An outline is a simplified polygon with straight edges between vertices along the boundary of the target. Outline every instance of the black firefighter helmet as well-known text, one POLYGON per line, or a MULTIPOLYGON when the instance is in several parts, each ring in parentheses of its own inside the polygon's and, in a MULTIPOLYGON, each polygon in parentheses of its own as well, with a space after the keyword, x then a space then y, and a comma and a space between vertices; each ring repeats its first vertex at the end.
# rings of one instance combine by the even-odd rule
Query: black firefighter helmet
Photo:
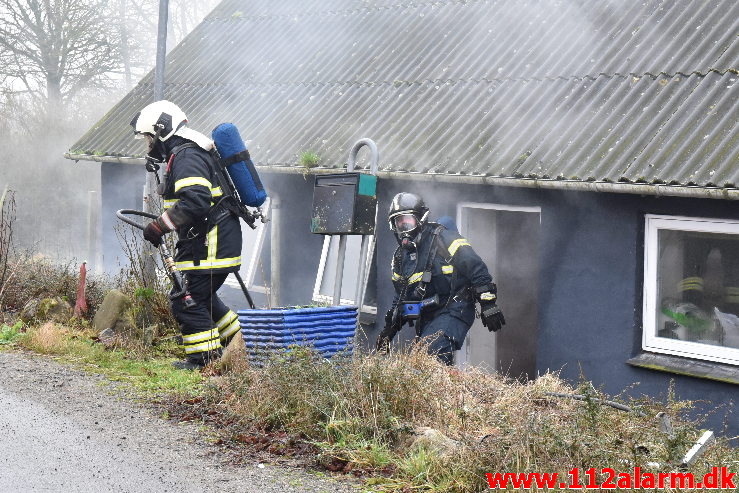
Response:
POLYGON ((401 192, 394 197, 391 203, 388 214, 388 220, 390 228, 399 238, 403 237, 408 238, 415 235, 426 222, 428 217, 429 211, 421 197, 415 194, 406 192, 401 192))

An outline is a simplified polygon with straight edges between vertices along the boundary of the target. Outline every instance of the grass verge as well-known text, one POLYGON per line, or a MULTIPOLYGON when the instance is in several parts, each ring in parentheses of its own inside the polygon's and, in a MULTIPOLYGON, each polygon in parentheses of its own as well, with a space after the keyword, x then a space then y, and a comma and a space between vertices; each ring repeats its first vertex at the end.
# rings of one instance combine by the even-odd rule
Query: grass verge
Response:
MULTIPOLYGON (((152 398, 173 392, 197 394, 203 381, 202 373, 176 370, 171 366, 176 349, 176 344, 163 342, 157 347, 148 349, 126 347, 107 349, 95 341, 90 331, 48 322, 41 325, 32 326, 22 331, 17 331, 8 342, 7 346, 25 349, 42 354, 52 355, 63 361, 77 365, 89 371, 104 375, 111 380, 127 383, 139 396, 152 398)), ((4 340, 6 332, 3 328, 0 344, 4 340)))
MULTIPOLYGON (((170 418, 204 423, 216 435, 215 441, 249 457, 278 461, 285 459, 362 478, 367 488, 376 491, 478 492, 487 489, 485 474, 497 472, 557 472, 565 476, 571 468, 610 467, 625 472, 636 466, 655 473, 681 470, 680 460, 702 432, 700 423, 686 417, 694 402, 676 400, 668 390, 666 400, 608 397, 584 380, 574 387, 551 373, 527 383, 511 381, 474 369, 463 372, 442 365, 419 349, 390 355, 365 355, 324 360, 310 350, 298 348, 274 355, 263 367, 250 366, 243 358, 225 375, 211 369, 202 373, 171 369, 172 347, 147 349, 124 348, 109 350, 94 342, 88 329, 48 323, 28 328, 3 328, 0 339, 9 341, 3 347, 19 347, 58 357, 128 384, 141 395, 165 402, 170 418), (633 409, 628 413, 602 404, 601 400, 617 400, 633 409), (665 413, 672 421, 672 432, 659 431, 660 413, 665 413), (553 394, 579 394, 584 400, 560 398, 553 394)), ((739 451, 720 438, 688 471, 701 476, 713 466, 727 466, 735 472, 739 463, 739 451)))
MULTIPOLYGON (((676 471, 682 458, 702 433, 700 423, 687 417, 695 403, 674 399, 668 390, 666 400, 615 398, 605 395, 585 380, 575 387, 551 373, 527 383, 511 381, 474 369, 463 372, 443 366, 419 347, 409 352, 385 356, 371 355, 325 361, 304 348, 275 356, 261 369, 244 364, 229 374, 209 379, 199 399, 186 401, 184 414, 212 423, 221 433, 222 439, 237 446, 247 442, 272 454, 292 456, 301 452, 310 464, 363 477, 377 491, 477 492, 486 489, 485 472, 557 472, 565 476, 572 467, 626 470, 637 465, 653 471, 676 471), (602 401, 616 399, 633 409, 628 413, 603 404, 602 401), (661 412, 670 417, 673 430, 669 433, 659 430, 661 412), (581 395, 584 401, 559 397, 554 394, 581 395)), ((739 450, 730 448, 726 440, 719 440, 690 470, 698 475, 710 471, 711 466, 730 464, 735 470, 739 461, 739 450)))

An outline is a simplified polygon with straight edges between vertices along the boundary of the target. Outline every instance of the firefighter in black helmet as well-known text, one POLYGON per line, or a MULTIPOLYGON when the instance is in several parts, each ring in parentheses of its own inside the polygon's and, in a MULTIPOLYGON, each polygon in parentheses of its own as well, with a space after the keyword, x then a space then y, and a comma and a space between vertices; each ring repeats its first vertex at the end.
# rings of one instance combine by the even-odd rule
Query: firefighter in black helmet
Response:
POLYGON ((418 195, 403 192, 396 195, 392 200, 388 217, 390 228, 395 234, 399 244, 392 261, 392 280, 396 293, 392 306, 385 315, 385 326, 378 337, 377 346, 378 351, 387 351, 391 341, 405 323, 414 324, 417 337, 429 337, 429 352, 448 365, 453 364, 453 352, 460 349, 475 316, 475 302, 479 303, 482 323, 491 331, 498 331, 505 323, 502 312, 496 304, 497 289, 485 264, 466 240, 457 233, 440 224, 428 221, 429 210, 418 195))
POLYGON ((173 314, 180 325, 186 356, 186 360, 173 363, 175 367, 183 369, 196 369, 221 356, 222 350, 239 330, 238 316, 219 299, 216 293, 230 273, 239 270, 242 239, 239 218, 220 205, 218 199, 223 193, 218 184, 211 152, 214 143, 206 136, 187 127, 187 118, 180 108, 173 103, 163 100, 152 103, 135 115, 131 123, 135 136, 146 140, 148 150, 147 169, 155 172, 160 166, 165 167, 163 181, 158 191, 164 200, 164 213, 146 226, 143 237, 155 246, 159 246, 165 234, 175 230, 178 236, 175 258, 176 267, 183 272, 189 293, 196 305, 188 309, 181 299, 173 299, 171 305, 173 314))

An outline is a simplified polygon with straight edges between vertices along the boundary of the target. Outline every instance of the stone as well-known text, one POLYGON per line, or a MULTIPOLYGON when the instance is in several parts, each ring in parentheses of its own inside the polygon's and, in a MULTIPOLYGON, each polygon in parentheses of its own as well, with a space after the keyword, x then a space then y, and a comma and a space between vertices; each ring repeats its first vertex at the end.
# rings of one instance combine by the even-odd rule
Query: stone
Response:
POLYGON ((101 343, 107 348, 111 348, 119 344, 119 339, 113 328, 107 328, 99 333, 98 338, 101 343))
POLYGON ((122 291, 114 289, 107 293, 93 320, 93 326, 98 334, 107 329, 115 327, 116 323, 121 319, 130 305, 130 301, 122 291))
POLYGON ((129 340, 140 339, 140 337, 134 321, 131 318, 127 311, 118 318, 112 328, 117 336, 129 340))
POLYGON ((153 346, 154 340, 157 336, 158 332, 158 325, 151 325, 143 328, 141 332, 141 339, 142 343, 146 346, 153 346))
POLYGON ((72 306, 66 301, 60 297, 43 299, 39 309, 39 314, 44 320, 62 323, 67 323, 74 315, 72 306))
POLYGON ((228 346, 224 349, 223 354, 216 365, 219 370, 224 371, 230 371, 242 364, 247 365, 247 356, 245 344, 240 332, 233 337, 228 346))
POLYGON ((37 315, 41 299, 30 299, 24 306, 21 311, 19 316, 22 321, 27 324, 32 322, 36 320, 36 315, 37 315))
POLYGON ((20 315, 21 320, 25 323, 53 321, 59 323, 66 323, 73 315, 73 309, 65 300, 60 297, 36 299, 29 300, 24 307, 20 315))
POLYGON ((427 427, 419 427, 414 430, 414 436, 411 441, 410 446, 411 449, 422 447, 434 452, 441 456, 447 455, 455 451, 460 445, 460 443, 446 436, 438 430, 427 427))

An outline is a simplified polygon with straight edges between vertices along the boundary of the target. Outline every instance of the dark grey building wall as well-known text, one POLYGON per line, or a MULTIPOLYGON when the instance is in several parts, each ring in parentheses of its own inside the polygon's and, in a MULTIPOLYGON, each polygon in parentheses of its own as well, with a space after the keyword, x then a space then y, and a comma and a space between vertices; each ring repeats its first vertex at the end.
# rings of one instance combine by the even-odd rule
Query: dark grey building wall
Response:
MULTIPOLYGON (((541 207, 541 214, 538 371, 559 371, 563 378, 576 383, 582 375, 609 394, 618 394, 627 389, 630 395, 666 396, 671 380, 678 398, 698 400, 699 412, 711 412, 706 425, 719 432, 727 422, 729 435, 739 434, 739 414, 732 408, 739 395, 739 387, 730 384, 632 367, 625 362, 641 350, 641 330, 644 224, 644 213, 739 219, 739 208, 734 202, 704 199, 640 197, 635 195, 558 191, 381 179, 378 184, 377 281, 378 313, 383 314, 390 306, 393 294, 389 271, 389 260, 397 244, 387 225, 386 212, 392 196, 402 190, 422 194, 431 209, 431 218, 447 215, 455 217, 458 202, 477 202, 541 207)), ((263 173, 262 178, 269 192, 280 197, 282 203, 281 272, 282 301, 284 305, 310 304, 323 238, 309 233, 314 177, 279 173, 263 173)), ((103 166, 103 222, 106 232, 116 220, 111 211, 123 207, 139 208, 144 170, 134 166, 103 166)), ((373 341, 380 327, 369 327, 368 339, 373 341)), ((412 340, 412 329, 405 328, 400 339, 412 340)), ((505 286, 499 286, 501 304, 505 309, 505 286)))
POLYGON ((261 173, 261 179, 270 196, 279 197, 281 204, 280 216, 283 226, 280 233, 281 268, 280 273, 280 301, 283 306, 305 305, 311 303, 312 293, 320 260, 321 249, 323 244, 323 236, 310 233, 314 179, 312 175, 273 173, 261 173))
POLYGON ((727 423, 729 435, 736 435, 739 430, 739 413, 732 409, 739 395, 739 386, 633 367, 624 363, 640 352, 642 333, 642 288, 644 253, 644 214, 660 214, 739 219, 739 208, 732 202, 706 199, 662 198, 609 194, 562 192, 541 192, 542 218, 542 274, 539 355, 538 367, 542 370, 561 370, 562 377, 575 382, 581 373, 612 395, 618 393, 628 386, 639 383, 627 393, 635 395, 665 396, 671 380, 675 382, 675 392, 679 398, 699 401, 697 414, 710 413, 709 426, 718 431, 727 423))
MULTIPOLYGON (((559 371, 563 378, 576 383, 582 375, 611 395, 618 394, 627 388, 630 395, 666 396, 671 379, 678 398, 700 401, 695 415, 709 412, 708 426, 719 432, 727 423, 729 436, 739 434, 739 413, 732 408, 739 396, 739 387, 725 383, 638 368, 626 364, 627 360, 638 354, 641 348, 642 287, 644 254, 644 214, 660 214, 739 219, 739 208, 734 202, 704 199, 640 197, 636 195, 557 191, 469 185, 433 184, 415 181, 383 180, 378 184, 381 224, 378 230, 378 273, 379 313, 385 313, 392 300, 392 288, 389 279, 389 261, 396 244, 384 220, 392 196, 401 191, 420 192, 431 209, 431 218, 447 215, 455 217, 458 202, 481 202, 521 206, 541 206, 539 329, 537 371, 559 371)), ((501 304, 505 309, 505 286, 498 286, 501 304)), ((405 328, 402 336, 412 338, 412 329, 405 328)))

